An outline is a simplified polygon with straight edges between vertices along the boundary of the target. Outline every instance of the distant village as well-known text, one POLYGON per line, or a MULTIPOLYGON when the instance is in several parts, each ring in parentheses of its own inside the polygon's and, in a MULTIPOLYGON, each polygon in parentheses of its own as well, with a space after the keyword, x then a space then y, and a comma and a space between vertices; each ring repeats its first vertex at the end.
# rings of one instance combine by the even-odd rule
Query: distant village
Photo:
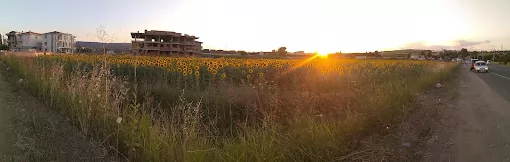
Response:
MULTIPOLYGON (((141 32, 131 32, 132 43, 111 43, 93 42, 75 41, 76 37, 73 34, 56 31, 41 33, 31 31, 23 32, 12 31, 0 37, 0 44, 12 52, 19 52, 41 54, 69 54, 73 53, 86 54, 128 54, 158 56, 189 56, 212 57, 247 56, 287 57, 290 58, 309 57, 315 54, 302 51, 288 52, 285 47, 280 47, 271 51, 251 51, 235 50, 213 49, 202 49, 202 42, 196 40, 200 38, 195 36, 171 31, 147 30, 141 32)), ((377 58, 394 59, 436 60, 440 60, 469 57, 494 57, 494 53, 499 54, 502 52, 494 51, 474 51, 468 54, 466 49, 433 51, 429 50, 411 49, 401 49, 403 50, 383 51, 373 51, 361 53, 346 53, 338 52, 329 54, 333 57, 363 59, 377 58)))

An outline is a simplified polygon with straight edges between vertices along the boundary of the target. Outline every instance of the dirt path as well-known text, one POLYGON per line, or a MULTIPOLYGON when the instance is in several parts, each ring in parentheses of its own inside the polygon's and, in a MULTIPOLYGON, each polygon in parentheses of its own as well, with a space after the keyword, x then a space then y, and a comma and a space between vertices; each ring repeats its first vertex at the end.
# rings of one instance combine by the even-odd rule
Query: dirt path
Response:
POLYGON ((23 91, 17 89, 20 85, 15 76, 4 76, 9 73, 2 72, 0 75, 0 161, 115 161, 98 142, 90 141, 68 122, 60 114, 45 106, 35 98, 23 91))
POLYGON ((454 101, 456 106, 443 111, 443 120, 441 126, 429 141, 429 145, 426 149, 426 153, 423 157, 422 161, 440 161, 479 162, 483 161, 488 162, 510 161, 510 103, 490 88, 487 84, 474 74, 467 71, 468 70, 461 69, 460 85, 458 98, 454 101))
POLYGON ((7 84, 2 84, 0 81, 0 159, 2 159, 2 157, 6 157, 8 154, 12 154, 12 151, 14 147, 16 139, 16 135, 11 128, 11 122, 13 113, 12 108, 12 102, 11 104, 9 100, 6 99, 8 98, 10 94, 6 93, 5 89, 8 89, 7 84))

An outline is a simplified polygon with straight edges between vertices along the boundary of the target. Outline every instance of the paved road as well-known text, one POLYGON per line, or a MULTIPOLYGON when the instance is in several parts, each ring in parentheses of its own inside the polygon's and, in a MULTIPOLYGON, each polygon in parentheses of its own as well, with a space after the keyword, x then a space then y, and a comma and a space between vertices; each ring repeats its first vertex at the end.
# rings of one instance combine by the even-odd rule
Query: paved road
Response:
POLYGON ((489 65, 490 73, 477 73, 476 75, 486 83, 491 89, 491 90, 495 91, 499 94, 504 98, 510 101, 510 66, 500 65, 489 65))

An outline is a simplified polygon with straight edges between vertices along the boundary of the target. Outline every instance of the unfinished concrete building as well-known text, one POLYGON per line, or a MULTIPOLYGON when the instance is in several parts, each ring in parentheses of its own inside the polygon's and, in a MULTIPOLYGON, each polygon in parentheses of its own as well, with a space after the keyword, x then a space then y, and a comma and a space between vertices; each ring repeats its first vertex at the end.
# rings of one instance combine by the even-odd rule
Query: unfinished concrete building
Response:
POLYGON ((201 54, 202 46, 202 42, 196 41, 199 38, 194 36, 168 31, 161 31, 153 30, 149 31, 145 30, 145 33, 131 33, 132 38, 134 39, 132 42, 132 50, 133 54, 138 55, 147 55, 170 56, 190 56, 194 55, 201 54))

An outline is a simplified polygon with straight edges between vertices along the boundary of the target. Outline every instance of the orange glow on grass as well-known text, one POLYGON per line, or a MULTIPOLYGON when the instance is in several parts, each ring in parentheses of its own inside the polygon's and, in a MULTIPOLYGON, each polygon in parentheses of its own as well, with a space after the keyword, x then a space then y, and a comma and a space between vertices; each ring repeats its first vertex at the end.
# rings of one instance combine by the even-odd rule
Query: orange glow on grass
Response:
POLYGON ((292 71, 304 65, 310 61, 314 59, 320 55, 315 54, 317 55, 314 55, 306 60, 305 60, 302 62, 298 64, 297 65, 292 67, 288 70, 281 74, 283 74, 283 75, 292 71))

